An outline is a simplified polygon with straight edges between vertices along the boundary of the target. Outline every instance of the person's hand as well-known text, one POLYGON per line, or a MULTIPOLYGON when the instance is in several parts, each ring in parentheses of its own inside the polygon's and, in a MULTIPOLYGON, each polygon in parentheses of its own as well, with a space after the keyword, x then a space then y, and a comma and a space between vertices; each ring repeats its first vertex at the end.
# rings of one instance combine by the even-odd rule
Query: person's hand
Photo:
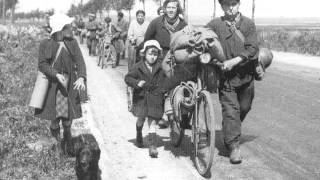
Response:
POLYGON ((147 81, 142 80, 138 82, 137 86, 139 87, 143 87, 146 82, 147 81))
POLYGON ((63 86, 63 87, 67 88, 67 80, 63 75, 58 73, 56 76, 58 80, 63 86))
POLYGON ((79 90, 85 90, 84 78, 82 77, 80 77, 76 80, 78 81, 75 81, 74 85, 74 89, 79 90))
POLYGON ((221 69, 225 71, 229 71, 233 69, 233 67, 240 63, 242 60, 242 58, 240 57, 235 57, 237 58, 233 58, 222 63, 224 64, 222 65, 221 69))

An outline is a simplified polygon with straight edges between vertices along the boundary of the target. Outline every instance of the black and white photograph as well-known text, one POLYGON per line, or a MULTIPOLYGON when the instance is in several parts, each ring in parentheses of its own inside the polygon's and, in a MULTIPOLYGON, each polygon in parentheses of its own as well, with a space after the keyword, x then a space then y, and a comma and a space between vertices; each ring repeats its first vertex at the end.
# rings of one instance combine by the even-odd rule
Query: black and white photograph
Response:
POLYGON ((320 180, 320 0, 293 1, 288 0, 88 0, 0 0, 0 180, 320 180))

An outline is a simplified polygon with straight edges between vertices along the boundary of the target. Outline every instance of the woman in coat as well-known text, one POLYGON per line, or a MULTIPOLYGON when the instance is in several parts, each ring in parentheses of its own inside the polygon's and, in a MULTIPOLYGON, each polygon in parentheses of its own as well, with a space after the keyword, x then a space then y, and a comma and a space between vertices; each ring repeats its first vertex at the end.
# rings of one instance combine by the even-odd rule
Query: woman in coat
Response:
POLYGON ((62 121, 63 129, 64 129, 63 136, 64 140, 62 144, 64 151, 71 139, 71 132, 70 130, 73 119, 80 118, 82 115, 80 99, 85 100, 87 99, 85 82, 86 80, 86 68, 82 54, 77 42, 72 36, 72 28, 71 23, 73 19, 63 14, 56 14, 50 17, 50 25, 52 29, 51 38, 43 40, 40 44, 38 66, 40 71, 46 75, 49 80, 49 87, 45 102, 42 109, 35 109, 35 116, 44 119, 51 121, 50 130, 53 137, 59 142, 61 141, 60 134, 60 121, 62 121), (62 49, 58 52, 59 47, 62 49))

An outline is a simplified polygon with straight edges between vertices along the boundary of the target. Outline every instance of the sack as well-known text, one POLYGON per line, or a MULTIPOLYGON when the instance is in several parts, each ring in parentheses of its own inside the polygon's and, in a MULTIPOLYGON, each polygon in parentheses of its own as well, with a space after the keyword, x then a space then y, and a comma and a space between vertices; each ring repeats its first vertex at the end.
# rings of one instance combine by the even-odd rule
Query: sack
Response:
POLYGON ((43 72, 38 71, 38 72, 34 88, 29 105, 30 106, 38 109, 42 109, 43 106, 46 98, 49 85, 49 81, 45 74, 41 73, 43 72))

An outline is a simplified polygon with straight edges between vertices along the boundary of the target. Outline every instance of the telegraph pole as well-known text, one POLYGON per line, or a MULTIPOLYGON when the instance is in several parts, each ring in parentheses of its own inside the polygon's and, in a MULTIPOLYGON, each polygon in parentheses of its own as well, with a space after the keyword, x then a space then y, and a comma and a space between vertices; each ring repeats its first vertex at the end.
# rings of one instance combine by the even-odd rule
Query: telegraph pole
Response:
POLYGON ((252 20, 255 21, 255 0, 252 0, 252 20))
POLYGON ((184 0, 183 3, 184 1, 184 18, 187 23, 188 21, 188 0, 184 0))

